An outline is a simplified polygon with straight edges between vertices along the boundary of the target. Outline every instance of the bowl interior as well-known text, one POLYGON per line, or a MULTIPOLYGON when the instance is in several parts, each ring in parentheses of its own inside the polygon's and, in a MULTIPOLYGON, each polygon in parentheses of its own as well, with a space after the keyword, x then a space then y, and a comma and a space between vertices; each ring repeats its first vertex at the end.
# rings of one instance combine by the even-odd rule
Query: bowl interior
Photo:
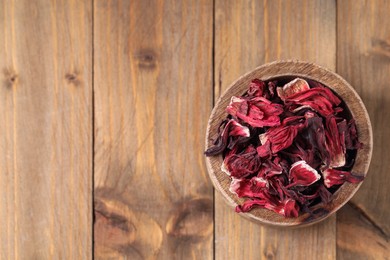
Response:
MULTIPOLYGON (((371 158, 373 141, 371 125, 368 114, 362 101, 356 92, 345 80, 335 73, 330 71, 315 64, 297 61, 281 61, 266 64, 257 68, 241 77, 231 85, 219 99, 216 104, 211 114, 208 125, 206 135, 206 149, 212 146, 212 143, 217 134, 217 130, 220 122, 226 118, 227 114, 225 110, 229 103, 232 96, 240 96, 246 91, 251 80, 258 78, 262 80, 268 80, 278 78, 300 77, 317 81, 330 88, 344 101, 356 123, 358 133, 359 141, 363 143, 363 148, 358 150, 352 172, 358 175, 366 176, 371 158)), ((239 214, 257 222, 278 226, 302 226, 316 223, 326 218, 343 206, 356 192, 362 183, 354 184, 345 182, 335 193, 332 202, 326 205, 317 205, 316 213, 314 218, 305 213, 296 218, 287 218, 266 209, 256 208, 247 213, 241 213, 239 214)), ((221 171, 220 167, 223 161, 222 155, 216 156, 206 157, 206 162, 210 177, 215 187, 233 208, 245 200, 240 198, 229 191, 230 181, 230 177, 221 171)))

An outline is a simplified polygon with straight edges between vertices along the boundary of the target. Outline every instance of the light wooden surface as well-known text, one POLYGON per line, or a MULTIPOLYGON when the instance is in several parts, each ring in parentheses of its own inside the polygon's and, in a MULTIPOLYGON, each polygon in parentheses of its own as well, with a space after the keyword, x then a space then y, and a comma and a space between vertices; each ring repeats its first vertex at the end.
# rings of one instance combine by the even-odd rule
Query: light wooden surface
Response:
POLYGON ((390 195, 388 187, 390 183, 390 164, 388 147, 390 147, 390 118, 389 113, 390 103, 390 18, 388 14, 390 9, 390 1, 359 1, 359 4, 351 1, 339 1, 337 6, 338 12, 338 22, 344 26, 338 26, 337 42, 338 52, 337 68, 339 73, 355 87, 365 103, 372 121, 374 137, 374 150, 368 179, 364 183, 352 201, 353 210, 346 208, 341 211, 338 220, 337 239, 338 251, 338 257, 342 259, 390 259, 390 195), (361 235, 353 236, 352 230, 357 230, 361 235), (364 245, 365 250, 356 245, 364 245))
POLYGON ((390 259, 389 175, 390 165, 388 157, 390 122, 386 111, 390 109, 389 85, 390 79, 389 46, 390 33, 389 2, 384 0, 334 1, 330 0, 298 1, 243 1, 204 0, 200 1, 88 0, 81 1, 71 0, 0 0, 0 114, 2 122, 0 138, 0 259, 92 259, 182 259, 378 259, 390 259), (294 58, 315 62, 338 72, 352 84, 362 97, 369 111, 374 129, 374 156, 368 177, 351 204, 342 209, 338 215, 314 227, 294 230, 267 228, 251 223, 235 214, 213 190, 207 175, 203 154, 206 124, 215 98, 240 75, 267 61, 294 58))
POLYGON ((87 259, 92 257, 92 83, 92 25, 91 6, 90 2, 74 1, 40 1, 20 0, 16 1, 0 1, 0 113, 1 117, 0 142, 0 259, 87 259))
POLYGON ((213 255, 213 190, 206 171, 203 155, 205 130, 212 103, 212 1, 195 1, 179 2, 175 0, 162 1, 95 1, 94 49, 95 123, 95 211, 96 215, 95 230, 95 258, 100 259, 126 257, 130 259, 210 259, 213 255))

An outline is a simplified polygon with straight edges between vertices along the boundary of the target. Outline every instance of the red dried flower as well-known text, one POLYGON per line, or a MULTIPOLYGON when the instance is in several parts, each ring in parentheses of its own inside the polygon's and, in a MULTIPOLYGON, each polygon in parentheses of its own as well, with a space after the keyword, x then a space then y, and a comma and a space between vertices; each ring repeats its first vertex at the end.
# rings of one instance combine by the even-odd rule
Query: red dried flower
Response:
POLYGON ((329 166, 334 167, 340 167, 344 166, 346 162, 345 159, 346 148, 345 147, 345 141, 342 135, 340 135, 337 125, 336 120, 337 119, 333 116, 326 118, 326 130, 325 134, 326 138, 326 145, 327 149, 325 149, 329 152, 330 158, 329 166))
POLYGON ((273 155, 274 154, 288 147, 292 144, 294 139, 297 135, 299 130, 304 127, 304 123, 300 120, 305 118, 301 116, 293 117, 286 118, 281 126, 273 127, 267 130, 266 133, 259 135, 260 140, 263 145, 258 147, 257 149, 259 156, 264 157, 268 156, 270 151, 273 155))
POLYGON ((299 161, 293 164, 292 164, 290 169, 289 176, 290 184, 285 187, 287 188, 295 186, 309 186, 319 180, 321 177, 316 170, 311 167, 304 161, 299 161))
POLYGON ((250 133, 249 128, 240 124, 231 118, 230 120, 226 120, 222 122, 219 128, 219 133, 217 138, 214 143, 214 146, 208 149, 205 153, 208 156, 216 155, 222 152, 228 145, 228 141, 229 137, 249 137, 250 133))
POLYGON ((256 97, 248 99, 249 98, 232 97, 230 104, 227 108, 227 112, 234 117, 240 119, 245 122, 254 127, 275 126, 280 125, 280 120, 279 116, 283 111, 282 105, 273 103, 270 101, 262 97, 256 97))
POLYGON ((206 151, 207 156, 223 153, 224 159, 221 169, 231 177, 230 191, 241 198, 247 198, 244 202, 236 207, 236 212, 247 212, 256 207, 264 208, 273 211, 286 217, 296 217, 302 212, 316 215, 311 208, 321 202, 326 204, 330 202, 336 186, 346 182, 359 183, 364 177, 354 175, 347 171, 353 164, 353 152, 347 156, 347 152, 355 151, 363 146, 358 140, 357 130, 354 120, 341 117, 341 100, 329 89, 317 82, 297 78, 279 87, 277 81, 264 82, 258 79, 252 81, 246 94, 241 97, 233 97, 227 109, 229 116, 219 127, 218 136, 211 148, 206 151), (341 166, 343 170, 334 169, 341 166))
POLYGON ((226 156, 222 166, 229 175, 235 178, 242 178, 254 173, 257 173, 261 165, 261 161, 259 155, 258 157, 257 152, 253 145, 249 145, 245 150, 240 153, 236 154, 231 152, 228 156, 226 156))
POLYGON ((352 173, 345 171, 338 170, 330 168, 329 168, 321 172, 323 173, 324 181, 324 185, 328 188, 329 188, 335 185, 340 185, 344 183, 346 181, 352 183, 358 183, 362 181, 364 177, 362 176, 353 175, 352 173))

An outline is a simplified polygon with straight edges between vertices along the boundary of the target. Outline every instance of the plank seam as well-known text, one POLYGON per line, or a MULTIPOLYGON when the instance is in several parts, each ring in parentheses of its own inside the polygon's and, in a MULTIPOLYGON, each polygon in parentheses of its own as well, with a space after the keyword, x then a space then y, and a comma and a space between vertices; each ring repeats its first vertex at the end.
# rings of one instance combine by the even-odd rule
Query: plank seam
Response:
MULTIPOLYGON (((216 0, 213 0, 212 13, 212 107, 214 107, 215 103, 215 86, 216 88, 215 79, 215 4, 216 0)), ((214 260, 216 259, 216 232, 215 216, 216 212, 215 208, 215 189, 213 186, 213 251, 212 255, 214 260)))
POLYGON ((92 15, 91 13, 92 21, 92 35, 91 39, 92 43, 91 42, 92 50, 92 70, 91 68, 92 74, 92 98, 91 96, 92 102, 92 183, 91 181, 92 189, 92 202, 91 200, 92 206, 92 227, 91 238, 92 242, 91 243, 92 245, 91 250, 92 250, 91 255, 93 260, 95 257, 94 252, 95 252, 94 248, 95 248, 94 232, 95 214, 94 199, 95 193, 94 195, 95 179, 95 99, 94 78, 95 80, 94 71, 94 54, 95 56, 94 47, 94 25, 95 21, 94 16, 94 0, 91 0, 91 5, 92 3, 91 9, 92 15))

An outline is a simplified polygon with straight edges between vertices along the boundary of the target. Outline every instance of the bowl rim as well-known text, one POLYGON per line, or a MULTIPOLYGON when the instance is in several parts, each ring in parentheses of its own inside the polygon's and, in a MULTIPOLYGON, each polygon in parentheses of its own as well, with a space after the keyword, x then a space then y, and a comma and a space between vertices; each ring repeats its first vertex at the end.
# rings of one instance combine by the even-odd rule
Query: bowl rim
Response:
MULTIPOLYGON (((209 118, 206 131, 205 146, 207 150, 212 144, 212 137, 214 137, 216 132, 213 125, 217 121, 226 118, 227 114, 225 111, 227 101, 229 101, 233 93, 238 91, 233 88, 240 89, 240 86, 244 86, 241 92, 245 91, 250 80, 257 78, 264 80, 289 76, 300 77, 317 81, 336 92, 342 99, 350 111, 354 119, 358 118, 363 120, 356 121, 360 141, 363 141, 362 136, 365 136, 363 149, 359 150, 352 170, 359 166, 359 173, 366 177, 372 156, 373 142, 372 125, 367 111, 361 98, 352 86, 338 74, 324 67, 314 63, 296 60, 279 60, 264 64, 244 74, 237 79, 220 95, 215 104, 209 118), (314 76, 308 73, 314 71, 319 75, 314 76), (326 82, 337 82, 337 85, 331 85, 326 82)), ((274 212, 264 209, 254 209, 249 212, 238 214, 244 217, 255 222, 274 226, 285 227, 300 227, 315 224, 327 218, 332 215, 349 201, 361 186, 363 182, 355 184, 345 182, 334 194, 335 199, 327 205, 329 211, 317 218, 311 219, 303 214, 296 218, 286 218, 274 212)), ((220 165, 215 165, 216 161, 222 162, 222 154, 217 156, 205 157, 208 174, 214 186, 232 208, 238 205, 238 201, 244 201, 233 194, 223 187, 219 178, 229 179, 231 178, 221 171, 220 165)))

